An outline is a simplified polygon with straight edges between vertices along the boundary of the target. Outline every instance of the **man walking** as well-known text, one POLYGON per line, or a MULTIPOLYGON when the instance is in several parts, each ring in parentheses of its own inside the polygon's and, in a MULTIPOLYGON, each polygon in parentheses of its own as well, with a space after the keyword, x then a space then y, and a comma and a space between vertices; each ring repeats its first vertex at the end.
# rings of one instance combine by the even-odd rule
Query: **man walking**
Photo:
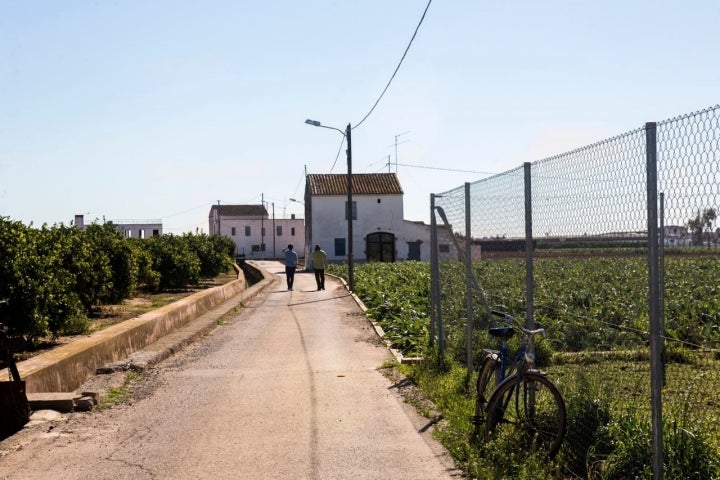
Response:
POLYGON ((316 244, 312 253, 311 256, 317 286, 317 290, 325 290, 324 284, 325 282, 325 270, 327 267, 327 257, 326 252, 323 251, 320 246, 316 244))
POLYGON ((298 260, 297 253, 293 249, 293 245, 289 244, 286 249, 282 249, 285 257, 285 264, 286 278, 288 291, 292 291, 293 289, 295 271, 297 266, 298 260))

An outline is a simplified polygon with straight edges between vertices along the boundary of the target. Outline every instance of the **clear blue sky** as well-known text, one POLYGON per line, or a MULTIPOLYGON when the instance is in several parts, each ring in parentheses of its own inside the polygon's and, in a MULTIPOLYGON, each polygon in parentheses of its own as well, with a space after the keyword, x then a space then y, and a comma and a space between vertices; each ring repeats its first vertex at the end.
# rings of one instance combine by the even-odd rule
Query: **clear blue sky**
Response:
MULTIPOLYGON (((340 129, 357 124, 370 111, 401 58, 427 4, 427 0, 136 1, 132 0, 16 1, 0 0, 0 216, 38 225, 71 222, 75 214, 86 214, 86 219, 162 219, 165 233, 208 232, 208 215, 211 204, 259 204, 262 198, 273 204, 277 218, 302 213, 302 206, 288 198, 303 199, 304 173, 346 173, 345 148, 334 166, 342 135, 303 124, 307 117, 340 129)), ((395 171, 395 138, 398 134, 397 171, 405 193, 405 218, 428 221, 430 195, 639 127, 717 104, 720 100, 719 35, 720 1, 536 1, 434 0, 401 68, 374 112, 353 131, 353 173, 388 172, 388 155, 395 171), (440 169, 469 170, 481 173, 459 173, 440 169)))

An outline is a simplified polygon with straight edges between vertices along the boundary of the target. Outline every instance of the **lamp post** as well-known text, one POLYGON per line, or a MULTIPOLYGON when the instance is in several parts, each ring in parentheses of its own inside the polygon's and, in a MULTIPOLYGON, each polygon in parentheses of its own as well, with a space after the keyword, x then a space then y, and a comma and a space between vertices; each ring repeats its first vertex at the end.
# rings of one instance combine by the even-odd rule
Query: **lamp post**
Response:
POLYGON ((337 128, 325 126, 320 122, 315 120, 307 119, 305 123, 313 126, 330 129, 340 132, 345 138, 347 142, 347 204, 346 211, 348 222, 347 258, 348 272, 348 287, 350 291, 354 291, 353 253, 353 230, 352 215, 353 211, 352 206, 352 161, 351 126, 349 122, 344 132, 337 128))

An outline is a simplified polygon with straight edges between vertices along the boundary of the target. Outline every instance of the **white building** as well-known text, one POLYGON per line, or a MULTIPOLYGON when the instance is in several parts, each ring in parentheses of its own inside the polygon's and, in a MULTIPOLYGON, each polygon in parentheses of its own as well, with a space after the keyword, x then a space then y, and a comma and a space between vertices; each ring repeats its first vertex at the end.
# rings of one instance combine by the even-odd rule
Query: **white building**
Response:
MULTIPOLYGON (((403 191, 396 174, 392 173, 352 174, 353 256, 354 261, 378 261, 415 260, 430 261, 430 226, 421 222, 405 221, 403 215, 403 191)), ((314 245, 319 244, 327 254, 329 262, 342 262, 348 259, 347 174, 307 174, 304 200, 306 221, 305 231, 307 251, 306 258, 314 245)), ((438 240, 442 256, 458 257, 450 238, 438 240)))
POLYGON ((150 220, 111 220, 111 222, 116 229, 122 232, 125 237, 130 238, 135 238, 144 239, 163 234, 162 223, 162 219, 154 219, 150 220))
POLYGON ((687 246, 692 244, 692 236, 686 226, 671 225, 667 226, 664 226, 664 242, 665 246, 687 246))
POLYGON ((304 223, 302 219, 298 219, 293 216, 289 219, 270 218, 266 209, 263 205, 212 205, 209 215, 209 234, 226 236, 232 239, 236 245, 236 257, 250 259, 269 259, 282 257, 282 249, 292 243, 295 249, 301 257, 305 249, 304 223))

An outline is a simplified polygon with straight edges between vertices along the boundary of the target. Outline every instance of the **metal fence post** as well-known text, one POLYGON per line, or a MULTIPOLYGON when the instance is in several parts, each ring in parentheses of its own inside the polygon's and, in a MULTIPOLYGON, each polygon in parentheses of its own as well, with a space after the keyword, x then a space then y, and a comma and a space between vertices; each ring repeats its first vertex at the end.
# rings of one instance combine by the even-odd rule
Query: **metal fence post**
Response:
POLYGON ((655 122, 648 122, 645 126, 646 134, 647 186, 648 236, 648 264, 650 331, 650 371, 652 423, 652 440, 653 456, 652 463, 654 480, 663 480, 663 451, 662 396, 662 337, 660 311, 660 298, 658 240, 658 204, 657 181, 657 145, 656 140, 657 126, 655 122))
POLYGON ((466 278, 466 352, 467 379, 470 379, 473 371, 472 339, 473 329, 473 319, 472 312, 473 308, 472 287, 473 287, 472 280, 472 247, 470 197, 470 183, 466 181, 464 190, 465 196, 465 224, 466 256, 465 260, 466 278))
POLYGON ((435 194, 431 192, 430 197, 430 345, 432 348, 435 344, 435 325, 437 321, 437 313, 439 309, 440 299, 435 292, 435 285, 438 281, 437 266, 438 262, 437 247, 437 222, 435 219, 435 194))
POLYGON ((534 281, 533 258, 534 253, 533 242, 532 217, 532 191, 531 186, 532 164, 529 162, 524 162, 524 186, 525 208, 525 236, 526 264, 526 327, 534 330, 534 281))

